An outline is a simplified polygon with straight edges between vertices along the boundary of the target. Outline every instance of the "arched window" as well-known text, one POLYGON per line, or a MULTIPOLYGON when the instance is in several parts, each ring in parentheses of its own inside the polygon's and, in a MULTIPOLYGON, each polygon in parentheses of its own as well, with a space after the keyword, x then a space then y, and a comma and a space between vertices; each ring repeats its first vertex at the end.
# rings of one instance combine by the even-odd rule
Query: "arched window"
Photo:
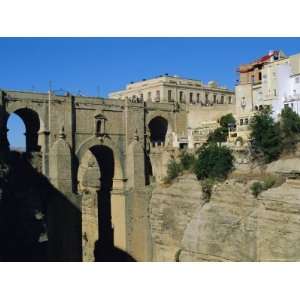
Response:
POLYGON ((106 134, 106 123, 107 119, 102 115, 100 114, 96 116, 95 117, 95 135, 98 136, 102 136, 106 134))

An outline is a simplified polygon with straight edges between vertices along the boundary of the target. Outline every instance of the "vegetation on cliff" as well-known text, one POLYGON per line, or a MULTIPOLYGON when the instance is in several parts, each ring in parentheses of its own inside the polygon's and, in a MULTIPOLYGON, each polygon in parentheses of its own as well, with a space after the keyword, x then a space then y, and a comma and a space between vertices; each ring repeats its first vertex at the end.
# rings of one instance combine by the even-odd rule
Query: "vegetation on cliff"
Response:
POLYGON ((300 133, 300 118, 290 107, 285 107, 282 111, 280 120, 276 123, 272 117, 272 111, 267 108, 257 113, 253 118, 250 125, 251 132, 252 146, 252 153, 255 159, 263 160, 266 164, 279 158, 280 155, 285 152, 293 152, 298 141, 300 133))
POLYGON ((234 158, 229 148, 228 147, 219 145, 215 143, 209 143, 204 145, 200 148, 198 152, 198 156, 195 163, 194 171, 198 179, 201 180, 208 178, 217 179, 222 180, 226 178, 228 174, 233 168, 233 162, 234 158))
POLYGON ((282 150, 282 143, 279 124, 274 121, 271 114, 272 113, 270 109, 264 109, 255 115, 252 120, 250 126, 251 132, 250 136, 252 140, 252 153, 254 158, 262 160, 267 163, 268 163, 278 158, 282 150))
POLYGON ((282 110, 281 114, 281 118, 280 125, 281 133, 284 149, 287 152, 292 152, 295 150, 297 142, 298 142, 300 133, 300 118, 298 114, 293 111, 290 107, 286 107, 282 110))

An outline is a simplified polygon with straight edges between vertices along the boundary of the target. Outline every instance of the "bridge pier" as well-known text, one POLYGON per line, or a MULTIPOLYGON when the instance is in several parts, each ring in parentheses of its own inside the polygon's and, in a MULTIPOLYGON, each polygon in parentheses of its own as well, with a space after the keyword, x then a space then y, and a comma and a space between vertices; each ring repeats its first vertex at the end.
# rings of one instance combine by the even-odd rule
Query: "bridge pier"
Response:
POLYGON ((0 91, 0 152, 8 151, 9 149, 9 144, 7 136, 8 129, 7 128, 7 124, 6 126, 7 120, 6 104, 5 93, 2 91, 0 91))

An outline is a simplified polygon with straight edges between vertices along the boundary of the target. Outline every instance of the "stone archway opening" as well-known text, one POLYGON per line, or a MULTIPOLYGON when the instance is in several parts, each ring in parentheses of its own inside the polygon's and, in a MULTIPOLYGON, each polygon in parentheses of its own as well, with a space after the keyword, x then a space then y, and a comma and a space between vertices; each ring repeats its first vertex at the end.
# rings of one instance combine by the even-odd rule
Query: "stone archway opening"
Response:
POLYGON ((26 108, 22 108, 17 110, 13 113, 9 115, 7 122, 8 133, 8 137, 11 147, 11 149, 15 148, 19 148, 27 152, 40 152, 41 148, 38 137, 40 128, 40 120, 38 114, 34 111, 30 109, 26 108), (25 136, 25 138, 22 137, 23 133, 25 136))
POLYGON ((16 151, 25 152, 26 150, 26 139, 25 137, 26 129, 25 125, 23 121, 17 114, 13 113, 9 116, 9 117, 7 121, 7 127, 8 131, 7 133, 7 137, 11 151, 15 150, 16 151))
POLYGON ((153 144, 163 145, 165 143, 167 131, 168 131, 168 121, 164 118, 160 116, 157 116, 150 121, 148 125, 150 132, 150 140, 153 146, 153 144))

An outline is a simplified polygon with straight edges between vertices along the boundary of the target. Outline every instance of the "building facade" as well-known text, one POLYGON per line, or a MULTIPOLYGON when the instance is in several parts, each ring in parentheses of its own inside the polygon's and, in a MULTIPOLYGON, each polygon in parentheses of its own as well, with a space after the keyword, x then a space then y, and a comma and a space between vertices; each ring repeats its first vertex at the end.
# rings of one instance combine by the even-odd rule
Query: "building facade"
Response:
POLYGON ((176 134, 173 133, 172 144, 175 147, 184 148, 184 147, 192 149, 201 145, 206 139, 208 134, 218 126, 218 120, 224 115, 228 113, 235 113, 235 96, 233 91, 218 85, 214 80, 205 85, 202 81, 183 78, 178 76, 171 76, 166 74, 157 77, 128 84, 124 90, 108 94, 110 98, 115 99, 126 100, 131 102, 164 103, 171 103, 183 107, 186 112, 187 119, 185 128, 181 130, 176 130, 176 134))
POLYGON ((238 69, 239 79, 235 89, 236 97, 237 131, 233 135, 248 139, 249 133, 249 125, 251 118, 256 112, 261 110, 265 107, 270 107, 272 110, 273 118, 277 120, 282 110, 285 106, 289 106, 296 113, 300 114, 300 54, 290 56, 286 56, 282 51, 270 51, 268 54, 250 63, 241 65, 238 69))

